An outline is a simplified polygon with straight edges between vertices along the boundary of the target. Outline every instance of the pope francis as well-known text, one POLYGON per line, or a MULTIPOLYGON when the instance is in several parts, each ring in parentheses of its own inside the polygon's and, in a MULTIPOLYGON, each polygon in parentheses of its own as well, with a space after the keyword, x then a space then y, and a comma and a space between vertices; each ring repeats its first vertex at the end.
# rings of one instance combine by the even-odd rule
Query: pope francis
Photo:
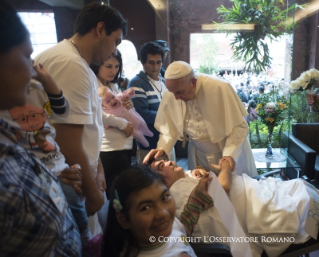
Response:
POLYGON ((228 83, 223 80, 203 74, 196 74, 188 63, 181 61, 176 61, 168 66, 165 75, 167 89, 159 107, 155 122, 155 127, 160 133, 157 149, 151 150, 144 160, 145 165, 149 160, 159 157, 170 152, 177 140, 183 141, 183 147, 189 139, 188 152, 188 168, 193 169, 197 166, 205 167, 207 170, 211 169, 211 164, 218 164, 220 159, 227 159, 231 164, 231 169, 234 170, 236 164, 236 175, 246 173, 250 176, 254 176, 258 175, 256 169, 250 145, 247 137, 248 133, 248 126, 244 119, 248 114, 233 88, 228 83))

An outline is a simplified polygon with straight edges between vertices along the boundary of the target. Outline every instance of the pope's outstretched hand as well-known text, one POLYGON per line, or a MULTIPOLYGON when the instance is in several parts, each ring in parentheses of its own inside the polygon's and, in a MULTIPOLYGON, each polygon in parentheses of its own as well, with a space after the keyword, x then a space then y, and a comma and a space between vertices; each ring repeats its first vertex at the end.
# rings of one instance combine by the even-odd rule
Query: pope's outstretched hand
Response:
POLYGON ((164 155, 165 153, 166 152, 162 149, 154 149, 150 151, 145 157, 142 164, 147 165, 150 160, 159 158, 160 157, 164 155))

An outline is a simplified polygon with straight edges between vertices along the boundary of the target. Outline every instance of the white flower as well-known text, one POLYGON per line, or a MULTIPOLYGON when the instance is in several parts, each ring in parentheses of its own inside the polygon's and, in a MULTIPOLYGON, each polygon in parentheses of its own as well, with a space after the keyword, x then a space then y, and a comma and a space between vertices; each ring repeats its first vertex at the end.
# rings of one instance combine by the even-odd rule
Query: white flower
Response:
POLYGON ((290 87, 290 88, 294 90, 298 90, 300 87, 300 86, 297 80, 295 80, 291 82, 290 87))
POLYGON ((311 78, 315 79, 316 75, 317 71, 316 73, 316 69, 310 69, 308 72, 311 78))
POLYGON ((309 82, 311 80, 311 76, 310 76, 309 72, 303 72, 299 78, 304 81, 307 82, 309 82))
POLYGON ((306 90, 307 87, 310 80, 306 81, 304 80, 300 80, 299 83, 300 87, 304 90, 306 90))
POLYGON ((266 104, 266 109, 268 107, 269 108, 273 108, 274 109, 276 105, 275 104, 274 102, 270 102, 266 104))
POLYGON ((312 71, 313 76, 312 77, 317 81, 319 81, 319 71, 315 69, 311 69, 310 71, 312 71))

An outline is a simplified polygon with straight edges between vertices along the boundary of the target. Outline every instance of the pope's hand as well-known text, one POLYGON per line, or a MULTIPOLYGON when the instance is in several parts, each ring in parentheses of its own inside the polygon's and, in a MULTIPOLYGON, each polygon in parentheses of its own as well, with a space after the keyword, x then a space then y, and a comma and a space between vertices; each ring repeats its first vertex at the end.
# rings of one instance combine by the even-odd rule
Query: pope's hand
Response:
POLYGON ((223 156, 219 161, 219 166, 220 164, 221 168, 223 168, 222 163, 223 161, 227 161, 229 164, 229 168, 231 172, 233 172, 235 168, 236 164, 236 163, 232 157, 230 156, 223 156))
POLYGON ((150 160, 159 158, 160 157, 164 155, 165 153, 163 149, 154 149, 150 151, 145 157, 142 164, 147 165, 150 160))

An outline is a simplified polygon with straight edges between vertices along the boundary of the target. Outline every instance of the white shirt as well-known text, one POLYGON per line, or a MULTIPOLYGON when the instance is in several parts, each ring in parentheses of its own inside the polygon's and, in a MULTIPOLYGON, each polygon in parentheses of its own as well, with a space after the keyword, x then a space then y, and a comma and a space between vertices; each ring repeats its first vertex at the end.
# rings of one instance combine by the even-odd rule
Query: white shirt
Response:
POLYGON ((60 151, 59 147, 55 141, 56 133, 54 127, 49 124, 51 118, 63 122, 63 119, 67 118, 69 114, 69 105, 67 100, 65 97, 66 108, 66 112, 61 115, 56 114, 49 108, 50 104, 49 99, 41 84, 39 82, 32 80, 30 86, 27 98, 27 104, 21 107, 19 106, 13 108, 9 110, 0 111, 0 117, 7 121, 9 123, 10 127, 16 130, 15 134, 18 141, 23 147, 31 152, 47 166, 54 175, 59 176, 62 171, 69 166, 65 162, 65 157, 60 151), (34 111, 37 119, 33 120, 30 118, 34 113, 34 111), (24 122, 19 121, 18 117, 26 119, 24 122), (29 131, 26 130, 27 125, 29 131))
MULTIPOLYGON (((103 122, 104 126, 112 126, 104 129, 103 137, 101 147, 101 152, 106 152, 122 150, 131 150, 133 146, 133 136, 127 137, 123 131, 121 131, 127 127, 128 121, 125 119, 109 114, 103 113, 103 122)), ((115 95, 121 92, 116 83, 110 83, 111 90, 115 95)), ((105 86, 98 80, 99 87, 105 86)))
POLYGON ((162 256, 169 257, 196 257, 196 255, 188 242, 183 243, 182 238, 186 238, 186 231, 183 224, 176 218, 175 219, 170 237, 168 238, 171 238, 171 240, 167 240, 170 242, 165 243, 159 247, 153 250, 145 251, 141 250, 139 254, 138 253, 138 257, 164 257, 162 256))
POLYGON ((156 95, 157 95, 159 99, 162 99, 163 96, 166 90, 167 90, 166 85, 165 85, 160 77, 157 78, 160 80, 155 80, 151 78, 147 75, 147 77, 154 90, 156 95))
POLYGON ((84 129, 82 139, 83 148, 87 155, 93 173, 97 173, 97 168, 100 149, 103 134, 102 113, 102 108, 100 99, 97 92, 98 86, 97 78, 85 60, 80 55, 76 48, 67 39, 59 43, 55 46, 43 52, 36 57, 35 62, 36 64, 41 63, 51 74, 55 81, 69 101, 70 105, 70 115, 64 122, 52 120, 53 123, 78 124, 84 125, 84 129))

